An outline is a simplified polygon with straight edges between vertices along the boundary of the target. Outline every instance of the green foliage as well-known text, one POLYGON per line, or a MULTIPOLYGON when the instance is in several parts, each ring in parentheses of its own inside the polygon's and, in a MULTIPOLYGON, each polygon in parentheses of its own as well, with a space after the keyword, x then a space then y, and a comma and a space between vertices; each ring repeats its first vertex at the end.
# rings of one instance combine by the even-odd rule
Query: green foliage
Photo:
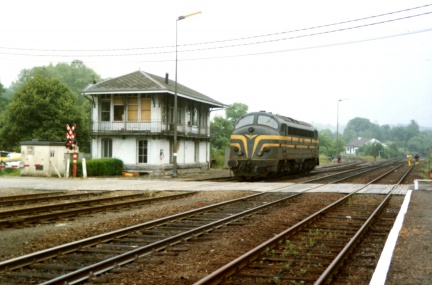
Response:
POLYGON ((6 94, 6 90, 2 84, 0 82, 0 115, 1 113, 6 107, 8 103, 8 100, 5 95, 6 94))
MULTIPOLYGON (((74 94, 79 95, 84 88, 90 83, 101 80, 100 76, 91 69, 85 66, 83 62, 79 60, 74 60, 70 65, 67 63, 59 63, 55 65, 49 64, 51 65, 45 66, 35 67, 31 69, 25 69, 21 71, 19 75, 18 80, 11 85, 11 89, 16 90, 21 86, 31 79, 38 75, 49 78, 56 78, 67 85, 74 94)), ((85 100, 81 96, 80 103, 85 100)))
MULTIPOLYGON (((100 176, 121 176, 123 169, 123 161, 115 158, 104 158, 100 159, 91 159, 86 161, 87 176, 91 177, 100 176)), ((77 177, 82 177, 83 175, 82 165, 82 161, 77 161, 77 177)), ((73 163, 71 161, 69 175, 72 176, 73 167, 73 163)))
POLYGON ((230 136, 234 129, 234 124, 237 119, 246 114, 248 110, 248 106, 242 103, 234 103, 228 107, 225 112, 226 118, 219 116, 214 117, 210 124, 211 140, 210 138, 211 147, 210 152, 211 160, 216 161, 218 167, 223 167, 225 159, 225 149, 230 147, 230 136))
POLYGON ((406 153, 410 152, 413 153, 425 154, 428 147, 432 146, 432 132, 426 131, 421 132, 418 124, 413 120, 411 120, 410 124, 406 126, 399 126, 391 127, 387 125, 380 126, 372 123, 367 119, 361 118, 355 118, 350 120, 345 128, 343 136, 345 143, 348 143, 360 137, 367 138, 374 138, 390 146, 384 149, 386 157, 397 157, 401 155, 401 152, 397 149, 400 148, 406 153), (390 148, 389 148, 392 144, 394 145, 390 148))
POLYGON ((369 155, 376 159, 376 157, 380 156, 382 157, 386 155, 384 151, 384 147, 381 143, 377 142, 373 142, 375 143, 369 143, 359 148, 358 153, 364 155, 369 155))
POLYGON ((219 116, 214 117, 210 124, 210 131, 212 135, 211 140, 211 159, 219 159, 220 156, 224 157, 225 149, 229 147, 231 134, 234 129, 234 124, 237 119, 247 113, 248 106, 242 103, 234 103, 226 109, 226 118, 219 116))
MULTIPOLYGON (((71 64, 65 63, 59 63, 55 65, 51 64, 47 66, 35 67, 31 69, 25 69, 21 71, 17 81, 14 82, 9 89, 7 89, 6 95, 17 92, 30 81, 39 76, 39 77, 51 79, 56 79, 67 85, 70 90, 76 97, 74 103, 81 113, 79 122, 77 121, 69 121, 61 124, 63 126, 67 123, 71 124, 75 123, 78 127, 77 131, 80 148, 81 151, 88 152, 90 147, 90 132, 89 128, 90 124, 91 106, 90 101, 81 96, 81 91, 90 83, 94 81, 100 81, 101 77, 92 70, 84 65, 82 61, 78 60, 74 60, 71 64)), ((8 115, 0 109, 0 126, 3 126, 8 115)), ((6 149, 11 149, 15 147, 12 145, 8 145, 9 142, 2 142, 2 138, 0 136, 0 146, 4 144, 6 149)), ((1 104, 1 89, 0 91, 0 108, 1 104)))
POLYGON ((432 147, 432 133, 430 132, 422 132, 410 138, 407 143, 407 148, 413 153, 417 153, 422 154, 423 157, 427 152, 428 147, 432 147))
POLYGON ((0 169, 0 176, 20 176, 20 169, 14 168, 3 168, 5 169, 0 169))
POLYGON ((344 130, 343 137, 345 142, 349 142, 354 140, 358 138, 359 137, 376 137, 371 133, 373 133, 372 129, 377 127, 372 124, 369 119, 361 118, 357 117, 349 121, 347 125, 344 130))
POLYGON ((398 148, 396 144, 397 143, 389 143, 386 148, 384 148, 383 154, 382 156, 386 158, 393 158, 402 157, 404 154, 398 148))
POLYGON ((226 119, 221 116, 216 116, 211 122, 210 127, 210 131, 212 135, 211 140, 211 147, 212 151, 218 153, 223 154, 225 149, 229 147, 230 140, 230 136, 234 128, 233 124, 230 120, 226 119))
POLYGON ((336 153, 335 138, 332 134, 330 130, 326 129, 327 130, 323 130, 319 131, 319 140, 320 154, 325 156, 330 157, 336 153))
MULTIPOLYGON (((76 105, 77 96, 71 92, 68 87, 57 79, 37 75, 25 83, 16 91, 10 104, 1 119, 0 138, 0 148, 19 150, 20 145, 20 141, 35 139, 44 140, 62 140, 65 136, 65 124, 71 124, 84 125, 83 120, 84 116, 80 108, 76 105)), ((79 137, 81 133, 78 126, 77 132, 79 137)))
POLYGON ((234 103, 230 105, 225 111, 226 118, 232 122, 233 124, 242 116, 248 113, 248 107, 246 104, 240 103, 234 103))

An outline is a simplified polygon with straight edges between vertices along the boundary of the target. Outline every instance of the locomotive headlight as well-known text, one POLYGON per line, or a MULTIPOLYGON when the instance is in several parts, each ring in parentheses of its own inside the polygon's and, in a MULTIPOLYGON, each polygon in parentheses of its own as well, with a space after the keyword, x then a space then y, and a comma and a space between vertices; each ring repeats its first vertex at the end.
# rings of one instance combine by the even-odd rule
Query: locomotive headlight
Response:
POLYGON ((236 146, 233 148, 234 152, 239 152, 239 147, 236 146))
POLYGON ((264 155, 263 154, 263 152, 262 151, 258 151, 257 155, 260 156, 264 155))
POLYGON ((242 151, 240 149, 238 152, 239 157, 240 156, 242 156, 242 151))
POLYGON ((265 152, 267 152, 271 150, 267 147, 263 147, 262 151, 265 152))

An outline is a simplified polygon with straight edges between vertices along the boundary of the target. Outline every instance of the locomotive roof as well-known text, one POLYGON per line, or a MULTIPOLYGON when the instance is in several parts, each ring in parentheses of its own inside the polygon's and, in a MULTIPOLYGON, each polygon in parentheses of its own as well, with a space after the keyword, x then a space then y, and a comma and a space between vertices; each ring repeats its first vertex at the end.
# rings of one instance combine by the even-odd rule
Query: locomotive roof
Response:
POLYGON ((277 114, 275 116, 285 121, 290 122, 297 124, 304 125, 304 126, 313 127, 311 124, 301 121, 296 120, 292 118, 284 116, 277 114))

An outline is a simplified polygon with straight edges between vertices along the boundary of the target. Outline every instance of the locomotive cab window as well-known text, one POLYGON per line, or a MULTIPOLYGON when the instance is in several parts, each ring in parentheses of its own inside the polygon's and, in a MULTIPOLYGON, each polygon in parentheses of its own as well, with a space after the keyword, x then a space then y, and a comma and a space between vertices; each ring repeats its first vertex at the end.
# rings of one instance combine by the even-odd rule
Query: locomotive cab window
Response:
POLYGON ((240 118, 235 127, 236 129, 240 128, 244 126, 253 124, 254 120, 254 115, 249 115, 247 116, 246 116, 242 118, 240 118))
POLYGON ((276 129, 278 129, 278 124, 276 120, 271 117, 267 116, 259 115, 258 118, 257 123, 261 125, 263 125, 276 129))

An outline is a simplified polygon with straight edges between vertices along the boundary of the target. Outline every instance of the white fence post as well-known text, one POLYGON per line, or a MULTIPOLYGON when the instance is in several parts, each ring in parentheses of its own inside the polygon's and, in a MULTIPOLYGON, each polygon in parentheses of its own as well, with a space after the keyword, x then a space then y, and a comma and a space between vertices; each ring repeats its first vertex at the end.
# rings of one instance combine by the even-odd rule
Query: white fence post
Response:
POLYGON ((68 178, 69 176, 70 162, 70 158, 67 158, 66 162, 66 166, 65 170, 66 168, 65 174, 65 178, 68 178))
POLYGON ((86 159, 84 158, 82 158, 82 164, 83 178, 87 178, 86 162, 86 159))

